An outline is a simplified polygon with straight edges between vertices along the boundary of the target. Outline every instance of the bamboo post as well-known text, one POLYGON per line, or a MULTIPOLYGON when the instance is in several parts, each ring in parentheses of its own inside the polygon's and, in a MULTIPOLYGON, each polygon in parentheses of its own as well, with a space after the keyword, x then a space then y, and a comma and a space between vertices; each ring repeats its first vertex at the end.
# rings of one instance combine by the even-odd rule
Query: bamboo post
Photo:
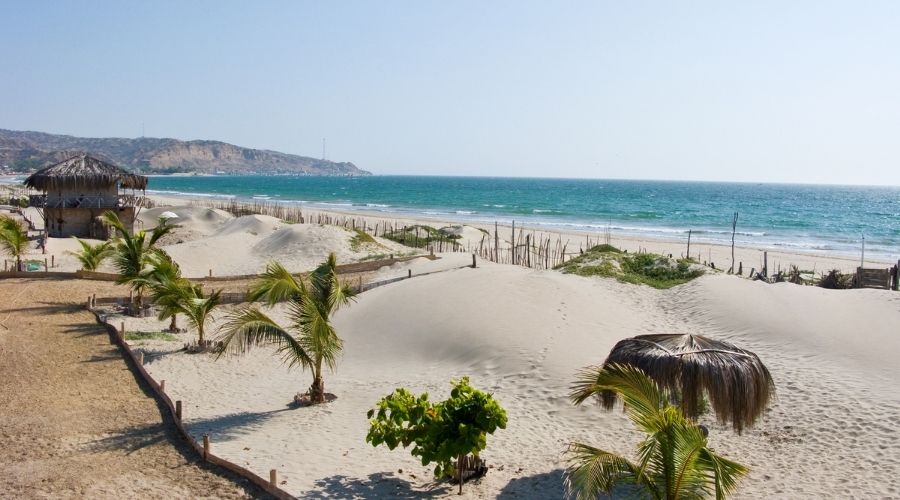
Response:
POLYGON ((161 380, 159 383, 159 390, 161 393, 165 393, 165 380, 161 380))
POLYGON ((271 469, 270 472, 270 485, 273 487, 277 487, 277 470, 275 469, 271 469))
POLYGON ((687 250, 686 254, 689 259, 691 257, 690 250, 690 244, 692 231, 690 228, 688 234, 687 246, 687 250))
POLYGON ((88 297, 87 302, 87 309, 91 309, 92 304, 91 303, 91 299, 92 298, 88 297))
POLYGON ((143 366, 144 364, 144 353, 143 351, 139 351, 138 354, 138 359, 139 365, 143 366))
POLYGON ((96 294, 92 294, 91 303, 93 308, 94 307, 96 306, 96 294))
POLYGON ((45 256, 44 260, 44 264, 45 272, 48 272, 49 267, 48 266, 48 260, 45 256))
POLYGON ((477 267, 476 260, 476 254, 474 253, 472 253, 472 267, 473 269, 477 267))
POLYGON ((124 338, 125 334, 125 324, 123 320, 120 325, 121 327, 119 331, 120 336, 123 338, 124 338))
POLYGON ((181 399, 176 401, 175 412, 175 416, 178 421, 182 421, 182 403, 181 399))
POLYGON ((51 267, 56 267, 55 264, 55 255, 51 255, 51 267))
POLYGON ((203 434, 203 456, 204 460, 208 460, 208 458, 210 451, 210 445, 209 434, 203 434))
POLYGON ((408 269, 408 278, 411 278, 412 277, 412 273, 411 269, 408 269))
POLYGON ((764 260, 763 264, 762 275, 766 278, 768 278, 767 269, 768 271, 768 266, 767 251, 764 251, 764 260))

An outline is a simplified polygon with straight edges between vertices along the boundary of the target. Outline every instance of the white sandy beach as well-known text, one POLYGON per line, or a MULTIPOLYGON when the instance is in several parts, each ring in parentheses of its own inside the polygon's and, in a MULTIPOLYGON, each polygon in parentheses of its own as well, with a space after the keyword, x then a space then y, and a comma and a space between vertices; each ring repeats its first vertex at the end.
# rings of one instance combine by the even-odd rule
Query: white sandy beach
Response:
MULTIPOLYGON (((326 376, 326 390, 339 398, 320 407, 289 408, 293 395, 308 388, 311 375, 284 367, 270 349, 257 348, 244 357, 216 359, 209 354, 186 354, 178 349, 196 334, 178 334, 179 341, 135 342, 135 346, 147 352, 147 368, 156 380, 166 380, 167 393, 184 403, 185 420, 194 435, 210 434, 215 452, 264 476, 276 468, 286 490, 303 498, 372 498, 455 496, 454 486, 433 480, 430 471, 402 449, 373 448, 365 442, 367 409, 399 385, 441 399, 448 394, 450 379, 468 375, 475 386, 492 392, 509 414, 509 427, 490 437, 483 456, 493 468, 483 479, 465 485, 466 498, 561 498, 565 444, 577 440, 625 454, 633 453, 640 436, 621 412, 606 413, 592 404, 575 409, 566 397, 577 368, 601 362, 617 340, 646 333, 688 332, 727 340, 757 353, 773 373, 778 396, 757 426, 739 435, 707 418, 713 449, 752 468, 740 485, 736 498, 897 497, 900 493, 900 397, 896 390, 900 369, 894 361, 900 352, 900 294, 877 290, 830 290, 786 284, 766 284, 713 272, 690 283, 667 290, 479 261, 477 269, 461 268, 472 262, 467 253, 444 253, 439 260, 416 259, 380 269, 373 280, 445 270, 367 291, 334 319, 346 345, 337 372, 326 376)), ((179 262, 186 276, 252 274, 275 258, 297 271, 310 269, 335 250, 342 264, 377 254, 407 253, 413 250, 380 238, 374 243, 354 244, 355 232, 334 226, 288 224, 268 216, 235 217, 222 211, 184 205, 143 210, 143 227, 152 227, 162 210, 174 211, 182 227, 162 241, 162 247, 179 262)), ((803 266, 854 268, 847 259, 793 254, 780 257, 803 266)), ((613 238, 613 244, 676 254, 671 242, 640 242, 613 238)), ((167 325, 156 320, 114 317, 130 330, 157 331, 167 325)), ((464 243, 475 245, 483 233, 474 227, 458 227, 464 243)), ((51 240, 49 250, 56 256, 73 247, 74 240, 51 240)), ((78 268, 72 256, 56 258, 59 269, 78 268)), ((757 249, 736 249, 737 258, 753 258, 757 249)), ((711 246, 714 260, 731 249, 711 246)), ((279 305, 271 314, 284 321, 286 311, 279 305)), ((221 323, 228 307, 216 312, 215 324, 221 323)))
MULTIPOLYGON (((896 388, 900 368, 893 362, 900 350, 896 327, 900 318, 900 295, 874 290, 835 291, 785 284, 769 285, 716 274, 663 292, 647 287, 487 263, 475 269, 461 269, 400 282, 361 294, 357 303, 339 313, 334 323, 347 343, 338 371, 326 378, 326 389, 339 399, 320 407, 289 409, 291 397, 309 386, 309 374, 286 369, 268 349, 258 349, 243 358, 221 358, 177 352, 180 343, 155 341, 141 347, 154 352, 147 365, 154 378, 165 379, 168 393, 185 402, 185 420, 196 437, 209 432, 215 451, 264 475, 277 468, 287 490, 304 498, 432 497, 456 494, 450 484, 433 482, 429 471, 403 450, 375 449, 365 443, 367 408, 398 385, 444 398, 451 378, 469 375, 475 385, 491 392, 509 412, 509 427, 490 437, 484 456, 493 467, 484 479, 466 485, 466 498, 561 498, 565 443, 578 440, 623 453, 632 453, 640 437, 620 412, 606 413, 592 405, 575 409, 565 397, 576 368, 601 362, 616 341, 639 333, 688 332, 724 339, 756 352, 772 371, 779 395, 759 425, 740 436, 710 421, 714 449, 753 468, 741 483, 736 498, 878 498, 900 496, 900 445, 897 441, 900 401, 896 388)), ((128 319, 128 330, 158 328, 153 319, 128 319)), ((447 254, 446 258, 464 264, 464 255, 447 254)))

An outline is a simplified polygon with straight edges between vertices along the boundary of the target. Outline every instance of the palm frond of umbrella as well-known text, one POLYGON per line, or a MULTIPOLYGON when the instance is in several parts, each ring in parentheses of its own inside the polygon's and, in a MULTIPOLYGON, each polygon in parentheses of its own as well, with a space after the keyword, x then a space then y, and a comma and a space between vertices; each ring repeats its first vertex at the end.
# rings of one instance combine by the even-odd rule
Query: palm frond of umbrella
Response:
MULTIPOLYGON (((700 403, 705 393, 719 422, 731 424, 736 432, 740 433, 746 427, 752 426, 765 409, 776 390, 771 375, 757 355, 727 342, 689 334, 655 334, 638 336, 620 341, 612 349, 603 366, 617 363, 638 367, 669 393, 676 395, 686 416, 696 418, 699 413, 700 403)), ((591 378, 602 366, 583 370, 572 390, 572 400, 581 401, 595 394, 606 409, 612 409, 617 397, 613 391, 591 391, 591 378)))

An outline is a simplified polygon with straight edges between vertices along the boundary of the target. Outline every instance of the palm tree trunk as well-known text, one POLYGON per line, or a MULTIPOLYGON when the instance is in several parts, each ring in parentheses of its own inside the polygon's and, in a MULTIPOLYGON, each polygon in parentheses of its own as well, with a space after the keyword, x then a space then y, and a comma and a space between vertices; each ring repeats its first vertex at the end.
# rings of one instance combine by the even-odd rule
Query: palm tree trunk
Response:
POLYGON ((198 330, 199 344, 202 348, 203 347, 204 339, 204 324, 199 322, 198 326, 198 330))
POLYGON ((169 331, 172 333, 177 333, 178 329, 177 324, 177 314, 173 314, 171 318, 170 326, 169 327, 169 331))
POLYGON ((316 375, 311 386, 309 390, 310 394, 310 401, 315 404, 325 402, 324 381, 321 375, 316 375))

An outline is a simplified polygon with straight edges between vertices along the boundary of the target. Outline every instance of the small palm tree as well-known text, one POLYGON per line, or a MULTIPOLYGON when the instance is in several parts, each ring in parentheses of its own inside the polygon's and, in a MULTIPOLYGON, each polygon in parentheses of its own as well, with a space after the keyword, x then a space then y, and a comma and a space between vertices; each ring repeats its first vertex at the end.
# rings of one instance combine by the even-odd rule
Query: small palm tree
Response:
POLYGON ((76 257, 81 264, 83 270, 88 271, 95 271, 105 259, 113 254, 114 250, 111 241, 106 241, 93 245, 76 237, 72 237, 78 242, 81 247, 80 251, 69 251, 67 253, 76 257))
POLYGON ((198 344, 203 348, 205 339, 205 326, 212 312, 221 303, 220 291, 215 291, 209 294, 204 294, 201 284, 194 284, 183 278, 172 280, 167 279, 152 288, 154 301, 162 307, 159 317, 164 320, 169 314, 174 319, 175 315, 179 313, 184 315, 191 326, 198 331, 198 344))
POLYGON ((137 311, 141 311, 143 306, 143 293, 148 284, 147 276, 151 270, 151 257, 159 253, 155 245, 161 237, 171 232, 179 226, 169 224, 168 219, 160 218, 158 226, 148 235, 145 231, 141 230, 133 234, 127 230, 115 212, 109 210, 103 214, 103 220, 120 234, 113 243, 113 263, 120 276, 116 283, 129 285, 135 293, 135 300, 134 304, 137 311))
POLYGON ((28 244, 28 236, 27 231, 20 222, 7 216, 0 216, 0 244, 5 252, 9 254, 16 259, 16 270, 22 270, 22 257, 26 252, 28 244))
POLYGON ((178 294, 166 293, 176 286, 188 281, 181 274, 180 268, 167 253, 159 251, 154 255, 150 257, 150 265, 151 269, 145 276, 146 283, 153 292, 152 300, 159 309, 158 320, 171 319, 169 331, 175 334, 178 330, 177 317, 179 311, 178 294))
POLYGON ((628 416, 639 429, 648 435, 638 447, 639 462, 635 463, 615 454, 582 443, 572 443, 569 448, 570 464, 566 472, 565 482, 569 495, 579 499, 595 499, 602 492, 610 492, 614 486, 630 484, 643 496, 659 500, 673 500, 681 498, 701 498, 711 493, 720 500, 733 491, 739 478, 749 472, 746 467, 715 454, 708 446, 704 430, 687 418, 679 408, 670 404, 668 396, 658 385, 638 368, 622 364, 611 364, 601 368, 584 369, 573 387, 572 400, 577 405, 594 396, 600 396, 605 391, 612 391, 622 398, 628 416))
POLYGON ((281 326, 257 308, 250 307, 234 312, 225 325, 222 337, 223 352, 242 353, 251 345, 266 344, 276 345, 289 367, 297 365, 312 371, 313 381, 308 392, 310 402, 321 403, 325 401, 323 368, 335 369, 337 356, 344 346, 331 323, 331 316, 341 307, 349 303, 354 296, 353 290, 347 285, 340 282, 336 269, 336 256, 332 253, 325 262, 312 272, 306 280, 297 278, 276 262, 269 263, 260 280, 247 297, 253 301, 264 301, 270 306, 282 300, 288 300, 290 324, 286 327, 281 326))

